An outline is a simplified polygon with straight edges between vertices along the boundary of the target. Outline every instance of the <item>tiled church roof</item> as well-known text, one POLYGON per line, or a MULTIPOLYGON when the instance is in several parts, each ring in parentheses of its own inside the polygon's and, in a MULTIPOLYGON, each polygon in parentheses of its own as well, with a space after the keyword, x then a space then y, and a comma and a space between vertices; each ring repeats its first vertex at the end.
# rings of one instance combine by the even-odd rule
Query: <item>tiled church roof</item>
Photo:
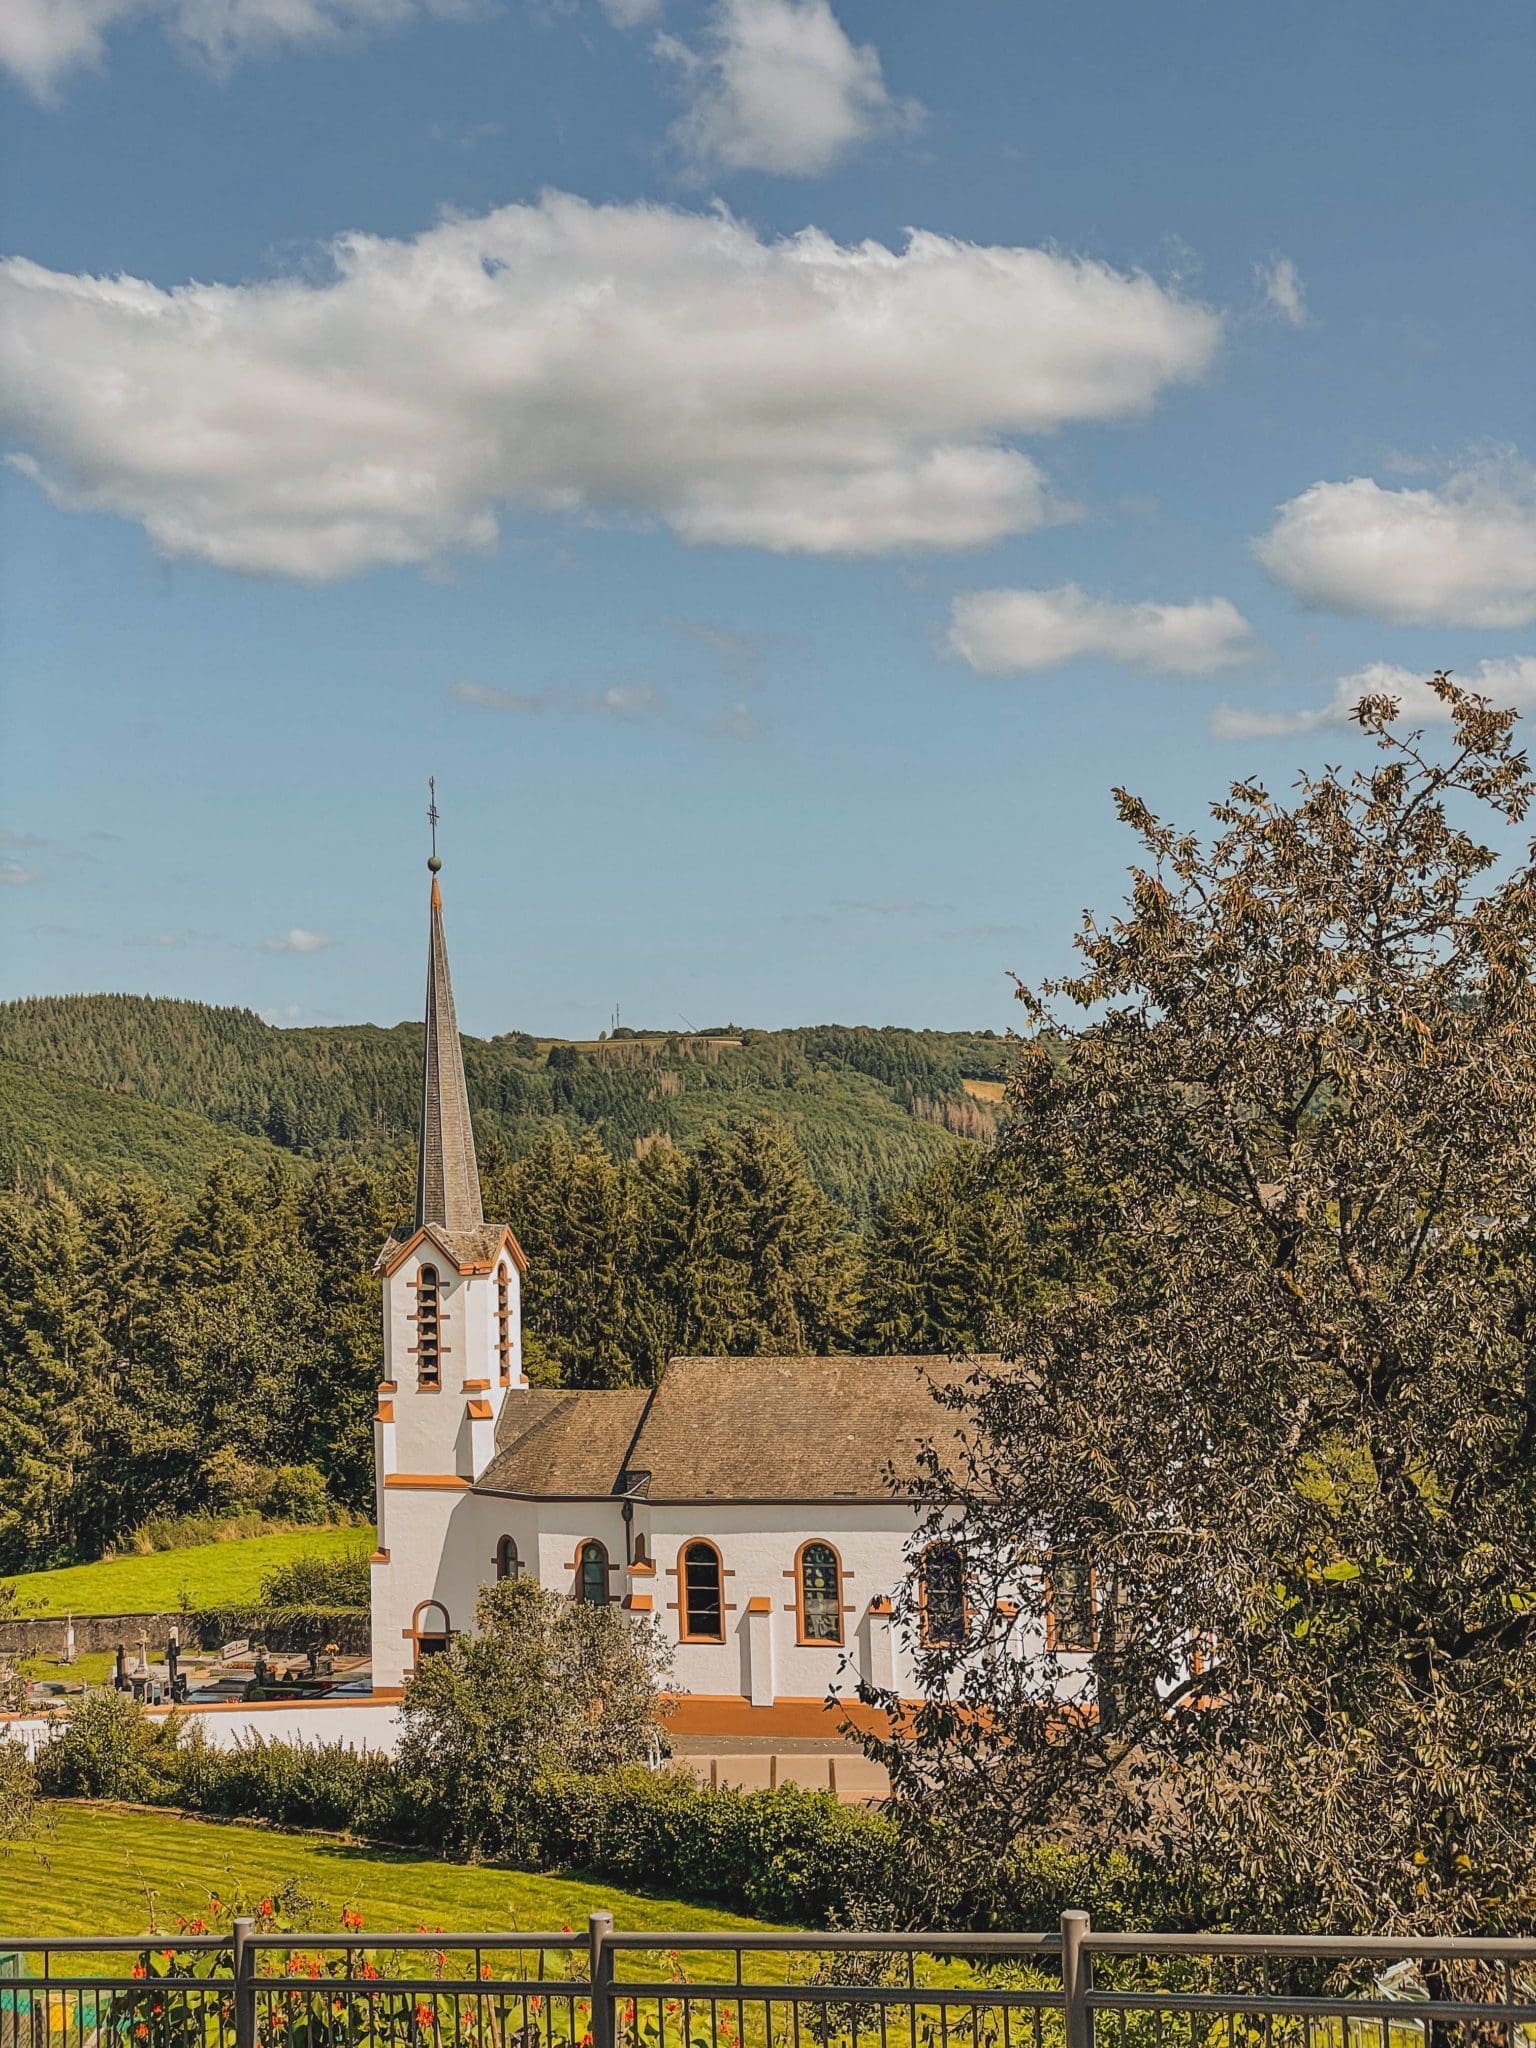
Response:
POLYGON ((894 1495, 886 1468, 909 1475, 923 1442, 944 1449, 957 1435, 957 1416, 934 1400, 929 1383, 953 1381, 961 1371, 942 1357, 697 1357, 672 1360, 655 1391, 513 1390, 504 1400, 497 1431, 498 1453, 479 1481, 477 1490, 535 1497, 610 1497, 632 1492, 657 1500, 889 1501, 894 1495))

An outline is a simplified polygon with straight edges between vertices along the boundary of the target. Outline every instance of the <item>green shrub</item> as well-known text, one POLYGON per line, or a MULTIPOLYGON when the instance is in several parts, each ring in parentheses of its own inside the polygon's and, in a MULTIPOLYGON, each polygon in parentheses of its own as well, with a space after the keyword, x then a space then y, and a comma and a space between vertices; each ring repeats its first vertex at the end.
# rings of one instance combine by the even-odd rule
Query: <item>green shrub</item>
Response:
POLYGON ((773 1792, 712 1791, 680 1772, 652 1773, 635 1769, 588 1776, 565 1774, 545 1780, 538 1789, 537 1820, 542 1861, 623 1883, 675 1890, 763 1917, 829 1924, 867 1915, 872 1904, 890 1918, 901 1913, 898 1837, 888 1821, 861 1808, 841 1807, 831 1795, 786 1786, 773 1792))
POLYGON ((347 1654, 366 1654, 370 1645, 370 1622, 367 1607, 298 1606, 272 1607, 264 1605, 201 1609, 187 1615, 187 1628, 201 1649, 217 1649, 225 1642, 242 1639, 265 1644, 271 1651, 291 1654, 323 1649, 332 1644, 347 1654))
POLYGON ((259 1817, 278 1825, 397 1837, 406 1817, 398 1811, 395 1774, 389 1758, 377 1753, 362 1753, 341 1743, 286 1743, 251 1733, 227 1749, 209 1747, 200 1726, 193 1724, 177 1747, 166 1789, 172 1803, 221 1818, 259 1817))
POLYGON ((110 1799, 157 1803, 164 1800, 174 1762, 178 1731, 174 1723, 152 1723, 130 1694, 106 1688, 90 1688, 68 1710, 62 1734, 41 1748, 36 1764, 38 1791, 45 1797, 110 1799))
POLYGON ((351 1609, 368 1607, 370 1598, 369 1547, 364 1546, 351 1553, 339 1556, 303 1554, 272 1570, 262 1581, 259 1598, 262 1606, 274 1608, 297 1607, 351 1609))

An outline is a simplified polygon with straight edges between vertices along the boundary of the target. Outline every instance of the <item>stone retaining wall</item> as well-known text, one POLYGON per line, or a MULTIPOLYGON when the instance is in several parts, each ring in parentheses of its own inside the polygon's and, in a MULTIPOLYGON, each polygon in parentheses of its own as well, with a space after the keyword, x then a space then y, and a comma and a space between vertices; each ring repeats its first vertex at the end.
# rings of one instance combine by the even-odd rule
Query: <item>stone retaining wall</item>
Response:
MULTIPOLYGON (((151 1651, 163 1651, 171 1626, 179 1626, 183 1648, 192 1647, 193 1634, 188 1617, 177 1613, 128 1613, 108 1615, 78 1615, 73 1618, 76 1652, 114 1651, 119 1643, 124 1644, 132 1661, 137 1657, 141 1633, 148 1636, 151 1651)), ((0 1655, 9 1657, 42 1656, 57 1659, 64 1655, 66 1644, 66 1616, 12 1619, 0 1622, 0 1655)))

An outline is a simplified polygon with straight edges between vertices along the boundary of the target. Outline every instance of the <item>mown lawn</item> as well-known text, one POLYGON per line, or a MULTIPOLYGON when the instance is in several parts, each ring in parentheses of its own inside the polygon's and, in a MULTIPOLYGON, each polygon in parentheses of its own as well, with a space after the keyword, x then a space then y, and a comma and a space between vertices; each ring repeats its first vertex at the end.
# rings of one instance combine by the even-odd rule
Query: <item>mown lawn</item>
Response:
POLYGON ((343 1906, 360 1911, 369 1932, 414 1930, 424 1923, 451 1931, 580 1929, 591 1910, 611 1910, 620 1930, 744 1929, 763 1924, 687 1903, 574 1880, 484 1867, 460 1866, 402 1852, 356 1847, 330 1839, 117 1808, 62 1804, 45 1809, 47 1824, 33 1844, 0 1849, 0 1938, 143 1932, 153 1919, 162 1930, 207 1907, 212 1894, 227 1902, 278 1890, 290 1876, 316 1904, 315 1931, 337 1929, 343 1906))
POLYGON ((356 1527, 324 1527, 210 1543, 193 1548, 122 1556, 110 1560, 21 1575, 4 1582, 16 1587, 21 1613, 43 1616, 179 1611, 185 1596, 192 1607, 226 1606, 254 1601, 268 1572, 302 1555, 335 1556, 372 1548, 371 1531, 356 1527))

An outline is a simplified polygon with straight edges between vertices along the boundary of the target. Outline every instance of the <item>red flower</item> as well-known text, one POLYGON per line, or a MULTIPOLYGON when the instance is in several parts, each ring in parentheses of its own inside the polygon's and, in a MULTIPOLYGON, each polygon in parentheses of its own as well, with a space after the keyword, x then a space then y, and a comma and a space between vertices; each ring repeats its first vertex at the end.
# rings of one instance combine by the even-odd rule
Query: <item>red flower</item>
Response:
POLYGON ((270 1898, 263 1898, 259 1904, 258 1911, 261 1917, 271 1917, 274 1910, 273 1903, 270 1898))
POLYGON ((134 1979, 141 1979, 147 1977, 147 1967, 141 1962, 135 1962, 132 1968, 131 1974, 134 1979))

